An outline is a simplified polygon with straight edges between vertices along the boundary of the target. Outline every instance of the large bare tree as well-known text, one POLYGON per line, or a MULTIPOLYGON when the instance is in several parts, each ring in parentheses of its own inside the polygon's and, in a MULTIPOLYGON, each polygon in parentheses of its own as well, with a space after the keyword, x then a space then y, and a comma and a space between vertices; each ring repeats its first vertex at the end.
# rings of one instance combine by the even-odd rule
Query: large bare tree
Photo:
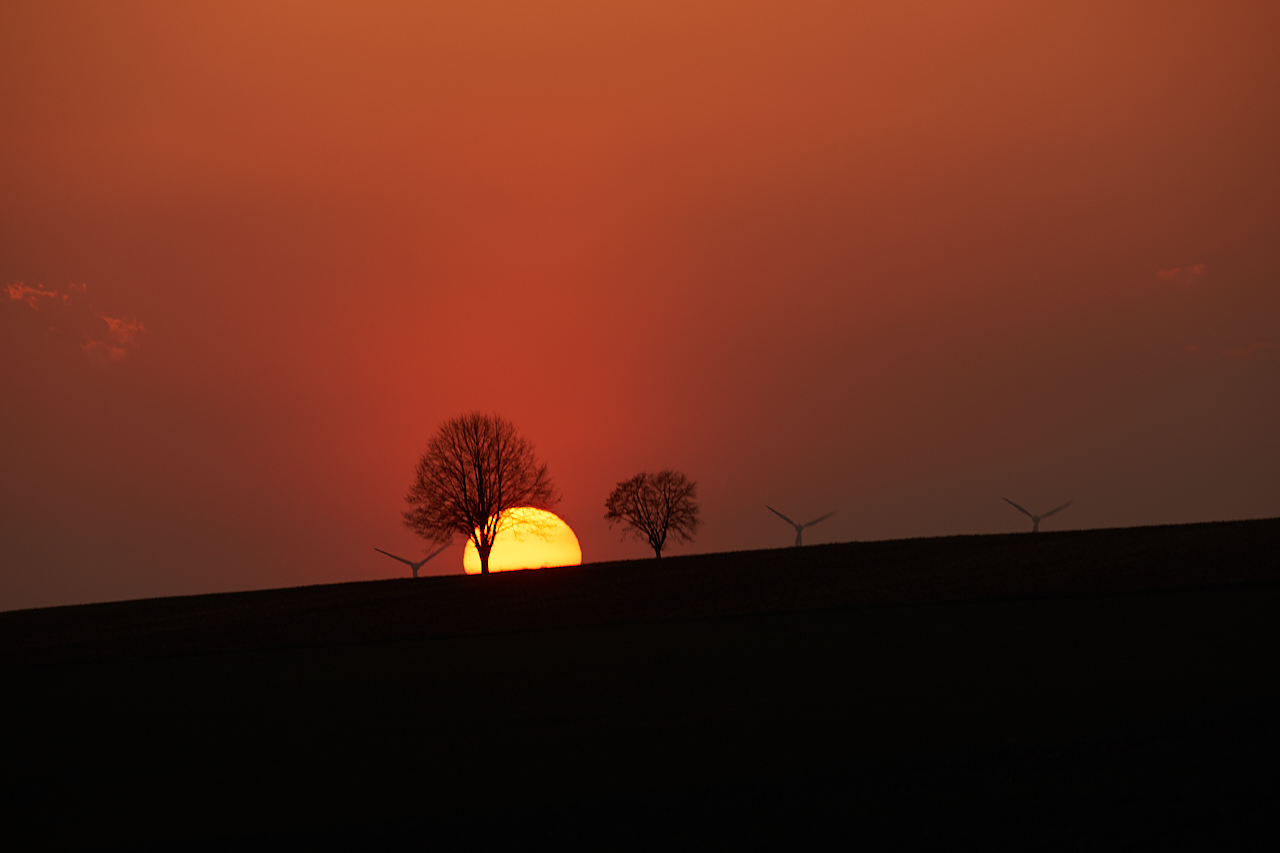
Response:
POLYGON ((696 502, 696 482, 688 480, 684 474, 668 469, 654 474, 642 473, 619 483, 607 499, 605 519, 612 525, 618 521, 625 526, 624 537, 628 531, 638 538, 646 539, 659 559, 670 535, 685 543, 691 541, 700 523, 698 506, 696 502))
POLYGON ((489 574, 489 558, 496 535, 511 525, 510 510, 520 507, 551 508, 559 498, 548 476, 546 465, 538 462, 532 444, 517 434, 512 423, 498 416, 475 412, 444 422, 418 461, 415 479, 406 499, 412 508, 404 513, 405 525, 430 541, 443 544, 459 533, 473 542, 480 557, 482 574, 489 574))

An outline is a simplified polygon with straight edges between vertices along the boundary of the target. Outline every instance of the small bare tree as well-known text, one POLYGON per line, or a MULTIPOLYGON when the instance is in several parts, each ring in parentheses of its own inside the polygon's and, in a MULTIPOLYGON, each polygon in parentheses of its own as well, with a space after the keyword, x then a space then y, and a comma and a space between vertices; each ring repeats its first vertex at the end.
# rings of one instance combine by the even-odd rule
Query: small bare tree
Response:
POLYGON ((696 482, 688 480, 684 474, 670 470, 663 470, 656 474, 642 473, 618 484, 607 499, 605 519, 611 523, 620 522, 625 525, 624 538, 628 531, 638 538, 646 539, 659 559, 669 535, 674 535, 679 541, 691 542, 700 523, 696 499, 696 482))
POLYGON ((509 511, 518 507, 551 508, 559 499, 548 477, 546 466, 537 461, 532 444, 517 434, 512 423, 497 416, 475 412, 444 422, 419 460, 414 481, 406 499, 412 508, 403 514, 407 526, 431 542, 446 543, 458 532, 473 542, 480 557, 482 574, 489 574, 489 558, 496 535, 510 525, 509 511))

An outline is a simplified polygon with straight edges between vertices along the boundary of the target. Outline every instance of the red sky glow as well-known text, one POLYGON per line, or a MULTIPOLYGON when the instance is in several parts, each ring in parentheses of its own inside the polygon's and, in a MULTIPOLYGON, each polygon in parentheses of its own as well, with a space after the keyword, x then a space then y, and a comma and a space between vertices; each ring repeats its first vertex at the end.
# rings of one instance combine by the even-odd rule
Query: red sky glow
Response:
MULTIPOLYGON (((442 420, 475 409, 510 418, 548 464, 586 562, 647 556, 602 519, 609 489, 639 471, 677 468, 698 482, 704 528, 671 554, 788 546, 795 536, 764 504, 797 518, 837 514, 805 532, 805 543, 1023 530, 1025 522, 1001 497, 1039 511, 1073 500, 1044 530, 1280 516, 1280 5, 1262 2, 706 2, 227 2, 198 7, 164 2, 8 2, 0 15, 0 609, 408 575, 374 547, 415 558, 427 551, 399 521, 416 459, 442 420)), ((461 541, 423 571, 461 573, 461 541)))

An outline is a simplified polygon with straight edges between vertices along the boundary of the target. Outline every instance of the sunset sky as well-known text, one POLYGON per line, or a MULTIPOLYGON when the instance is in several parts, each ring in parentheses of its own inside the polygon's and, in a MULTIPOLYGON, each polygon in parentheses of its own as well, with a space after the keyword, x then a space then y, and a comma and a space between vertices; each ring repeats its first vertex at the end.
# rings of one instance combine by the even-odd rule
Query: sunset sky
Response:
MULTIPOLYGON (((375 546, 415 559, 427 551, 400 520, 417 457, 442 420, 476 409, 510 418, 547 463, 587 562, 648 555, 602 520, 611 486, 640 471, 676 468, 698 482, 704 529, 672 554, 789 546, 796 534, 764 505, 801 520, 837 513, 805 533, 805 543, 1029 530, 1002 495, 1038 512, 1074 499, 1044 530, 1280 516, 1280 5, 1273 2, 700 2, 338 2, 5 2, 0 17, 0 609, 409 575, 375 546)), ((423 572, 462 572, 460 540, 423 572)))

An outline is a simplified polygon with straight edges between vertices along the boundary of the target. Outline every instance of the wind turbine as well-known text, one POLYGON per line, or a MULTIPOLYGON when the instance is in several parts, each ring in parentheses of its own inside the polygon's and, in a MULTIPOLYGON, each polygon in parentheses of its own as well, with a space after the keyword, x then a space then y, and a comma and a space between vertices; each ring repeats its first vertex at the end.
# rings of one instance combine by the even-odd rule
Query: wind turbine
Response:
POLYGON ((1032 534, 1038 532, 1039 524, 1041 520, 1070 506, 1072 502, 1070 501, 1054 509, 1040 515, 1033 514, 1021 506, 1013 502, 1006 498, 1001 498, 1033 520, 1032 534))
POLYGON ((414 579, 418 577, 419 569, 427 562, 447 548, 452 543, 446 543, 422 559, 416 562, 395 555, 375 547, 374 550, 408 565, 412 570, 414 579))
POLYGON ((796 531, 795 547, 802 546, 802 530, 834 515, 834 511, 814 520, 804 524, 798 524, 766 504, 766 508, 794 527, 796 531))

